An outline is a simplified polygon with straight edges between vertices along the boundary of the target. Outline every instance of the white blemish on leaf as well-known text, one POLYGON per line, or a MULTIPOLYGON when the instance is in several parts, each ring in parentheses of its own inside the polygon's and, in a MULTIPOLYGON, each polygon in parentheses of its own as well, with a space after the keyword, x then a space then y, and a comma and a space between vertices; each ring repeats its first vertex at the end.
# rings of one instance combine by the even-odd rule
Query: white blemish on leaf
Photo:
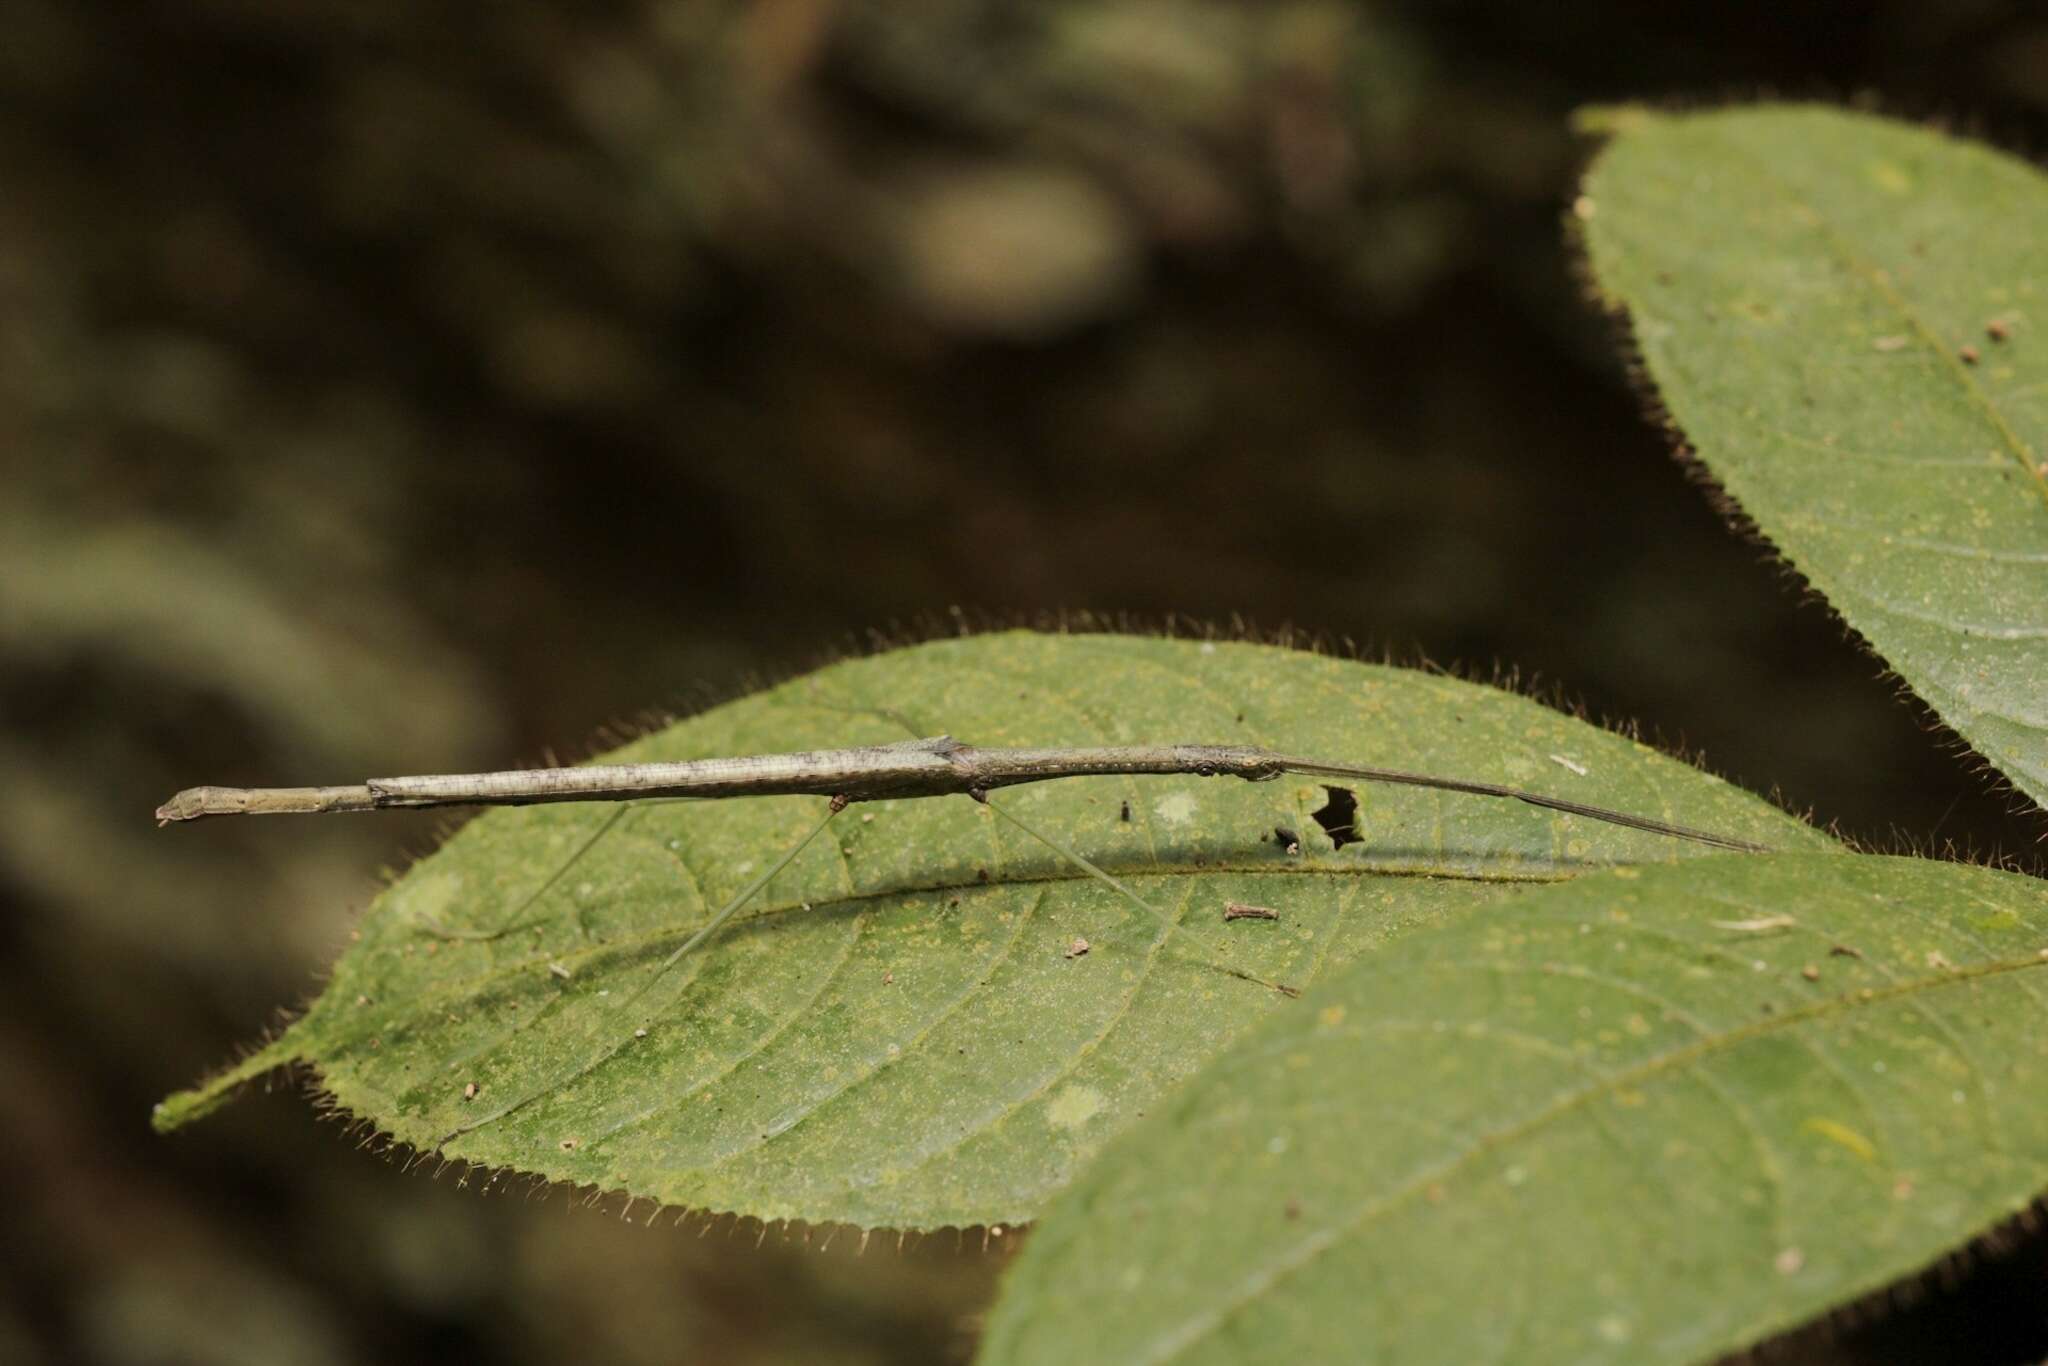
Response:
POLYGON ((1798 923, 1794 917, 1780 914, 1740 920, 1715 920, 1708 923, 1714 928, 1743 933, 1762 933, 1796 927, 1798 923))
POLYGON ((461 892, 464 880, 460 872, 436 872, 416 882, 404 885, 399 910, 407 917, 432 923, 439 923, 443 913, 461 892))
POLYGON ((1197 804, 1193 796, 1185 792, 1174 792, 1163 797, 1155 804, 1154 813, 1163 824, 1175 827, 1188 825, 1192 823, 1197 811, 1197 804))
POLYGON ((1060 1091, 1051 1101, 1047 1110, 1048 1121, 1053 1127, 1068 1130, 1077 1129, 1104 1110, 1106 1102, 1101 1092, 1092 1087, 1072 1083, 1060 1091))

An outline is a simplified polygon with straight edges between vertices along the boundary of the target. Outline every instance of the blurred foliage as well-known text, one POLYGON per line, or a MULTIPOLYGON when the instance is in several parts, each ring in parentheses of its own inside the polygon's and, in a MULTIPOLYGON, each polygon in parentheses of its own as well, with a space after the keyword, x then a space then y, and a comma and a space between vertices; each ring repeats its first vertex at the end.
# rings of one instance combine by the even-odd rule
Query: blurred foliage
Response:
MULTIPOLYGON (((636 1232, 398 1176, 279 1098, 167 1144, 147 1135, 149 1100, 225 1056, 274 1000, 307 993, 386 863, 434 829, 413 818, 154 833, 146 812, 188 781, 317 781, 528 760, 612 720, 799 667, 851 633, 959 605, 999 615, 1069 605, 1293 621, 1411 654, 1535 669, 1868 836, 1901 828, 2033 853, 2039 829, 1922 732, 1820 610, 1798 604, 1664 457, 1572 276, 1557 221, 1580 157, 1564 116, 1585 100, 1878 90, 1910 112, 1978 114, 1994 139, 2038 147, 2048 126, 2048 20, 2023 3, 1714 5, 1062 3, 507 3, 454 13, 376 0, 197 0, 177 7, 0 1, 0 895, 1 1149, 18 1158, 0 1353, 110 1361, 422 1359, 953 1359, 966 1353, 996 1260, 938 1239, 904 1257, 636 1232)), ((2039 1254, 1991 1263, 1978 1280, 2033 1276, 2039 1254)))

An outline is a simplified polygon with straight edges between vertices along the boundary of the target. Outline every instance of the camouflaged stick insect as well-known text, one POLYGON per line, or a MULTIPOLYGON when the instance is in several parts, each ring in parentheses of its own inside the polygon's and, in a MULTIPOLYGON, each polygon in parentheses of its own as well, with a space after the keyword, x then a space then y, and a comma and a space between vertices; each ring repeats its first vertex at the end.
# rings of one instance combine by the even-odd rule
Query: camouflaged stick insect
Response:
MULTIPOLYGON (((711 937, 800 854, 845 806, 861 801, 963 794, 971 797, 1161 922, 1169 933, 1194 934, 1074 850, 987 800, 994 789, 1070 777, 1159 775, 1234 776, 1257 783, 1289 774, 1408 786, 1515 801, 1627 828, 1737 852, 1769 853, 1764 844, 1504 785, 1287 755, 1257 746, 1200 745, 980 749, 940 736, 885 745, 730 758, 373 779, 358 785, 297 788, 195 787, 179 792, 155 812, 160 825, 224 815, 303 814, 464 805, 516 805, 577 801, 641 801, 811 794, 830 798, 827 813, 793 846, 684 941, 627 1003, 642 995, 678 961, 711 937)), ((615 813, 518 911, 517 916, 619 819, 615 813)), ((1293 988, 1214 962, 1217 970, 1290 994, 1293 988)))

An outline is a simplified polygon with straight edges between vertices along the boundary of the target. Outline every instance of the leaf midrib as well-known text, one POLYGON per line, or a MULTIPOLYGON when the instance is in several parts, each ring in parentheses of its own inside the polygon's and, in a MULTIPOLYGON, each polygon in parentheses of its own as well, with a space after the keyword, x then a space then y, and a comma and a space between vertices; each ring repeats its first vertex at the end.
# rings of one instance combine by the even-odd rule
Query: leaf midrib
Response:
MULTIPOLYGON (((1435 868, 1335 867, 1324 865, 1211 864, 1199 866, 1171 864, 1128 870, 1110 869, 1119 879, 1129 882, 1230 874, 1358 879, 1425 880, 1511 885, 1551 885, 1622 865, 1589 864, 1580 871, 1565 873, 1472 872, 1435 868)), ((465 995, 557 963, 567 967, 609 956, 653 948, 695 932, 698 925, 671 926, 617 937, 576 950, 544 951, 430 988, 426 995, 408 998, 420 1006, 410 1013, 380 1013, 374 1018, 385 1027, 435 1014, 432 1004, 453 995, 465 995)), ((1046 884, 1094 882, 1093 875, 1075 871, 1011 876, 1000 882, 969 880, 905 885, 769 906, 732 924, 733 930, 793 911, 830 912, 883 899, 964 891, 994 892, 1046 884)), ((416 931, 431 936, 433 931, 417 925, 416 931)))

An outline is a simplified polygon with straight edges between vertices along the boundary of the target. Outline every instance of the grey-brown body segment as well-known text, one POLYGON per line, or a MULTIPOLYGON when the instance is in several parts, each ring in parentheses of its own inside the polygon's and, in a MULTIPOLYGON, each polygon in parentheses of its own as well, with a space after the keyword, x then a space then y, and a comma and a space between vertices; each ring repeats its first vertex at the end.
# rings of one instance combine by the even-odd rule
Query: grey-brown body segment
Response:
POLYGON ((185 789, 156 810, 160 824, 230 814, 293 814, 417 807, 817 794, 844 803, 890 798, 966 794, 978 798, 997 788, 1070 777, 1145 775, 1227 775, 1260 782, 1288 773, 1397 784, 1508 799, 1609 823, 1742 852, 1768 852, 1762 845, 1653 819, 1500 785, 1283 755, 1257 746, 1201 745, 980 749, 943 736, 888 745, 728 758, 372 779, 355 786, 249 789, 210 786, 185 789))

